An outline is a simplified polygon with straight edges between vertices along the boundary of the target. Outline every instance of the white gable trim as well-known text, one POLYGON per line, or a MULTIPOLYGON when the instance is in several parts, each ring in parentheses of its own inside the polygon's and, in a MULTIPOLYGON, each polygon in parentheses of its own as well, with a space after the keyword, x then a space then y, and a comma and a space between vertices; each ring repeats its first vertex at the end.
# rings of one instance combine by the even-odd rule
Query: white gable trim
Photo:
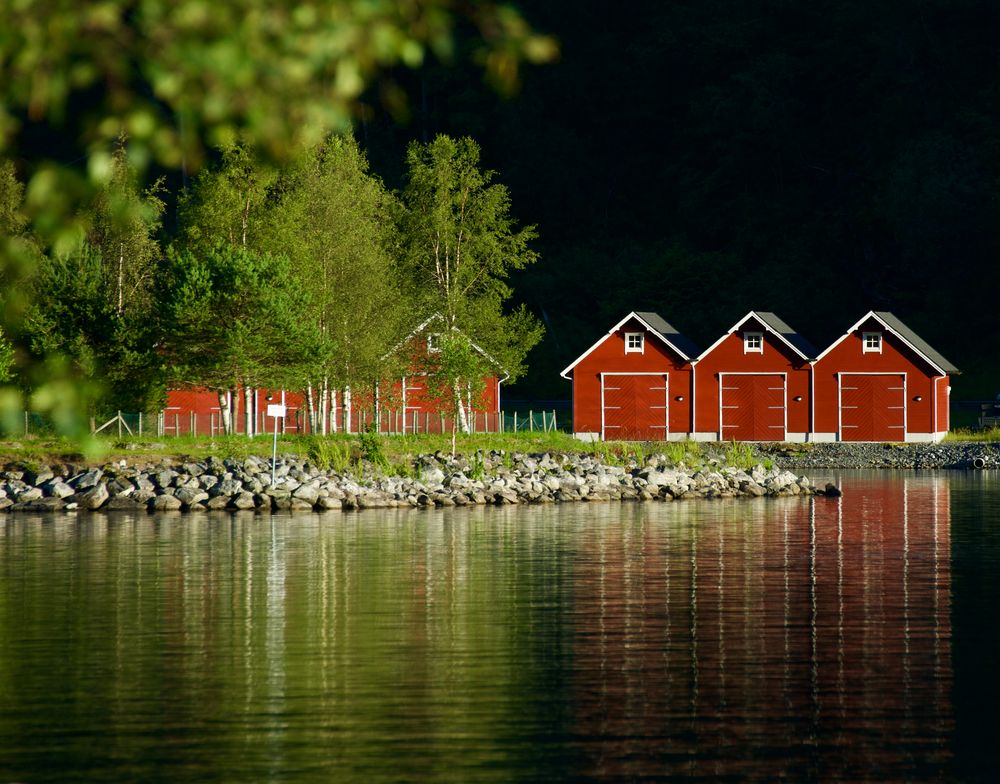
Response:
POLYGON ((569 379, 569 374, 575 366, 588 356, 612 335, 631 319, 637 320, 645 329, 658 338, 668 347, 682 359, 691 362, 691 358, 672 343, 662 334, 651 326, 640 316, 633 311, 623 318, 589 348, 560 373, 561 377, 569 379))
POLYGON ((869 319, 873 319, 882 325, 883 329, 891 333, 940 374, 947 376, 947 372, 908 341, 874 312, 870 311, 847 330, 848 331, 817 356, 814 362, 818 362, 858 329, 869 319))
MULTIPOLYGON (((395 353, 412 338, 421 333, 434 321, 444 321, 444 317, 439 313, 434 313, 415 328, 405 337, 401 340, 388 352, 382 357, 383 359, 395 353)), ((507 380, 510 376, 499 362, 483 349, 476 343, 470 339, 469 342, 472 347, 505 375, 499 380, 503 381, 507 380)), ((464 334, 458 327, 452 327, 452 331, 464 334)))
POLYGON ((775 336, 798 356, 807 361, 810 359, 791 343, 780 333, 776 331, 763 319, 755 312, 755 311, 751 311, 739 321, 698 357, 695 361, 700 361, 706 357, 731 335, 738 331, 749 319, 754 318, 761 326, 763 331, 771 334, 775 336))

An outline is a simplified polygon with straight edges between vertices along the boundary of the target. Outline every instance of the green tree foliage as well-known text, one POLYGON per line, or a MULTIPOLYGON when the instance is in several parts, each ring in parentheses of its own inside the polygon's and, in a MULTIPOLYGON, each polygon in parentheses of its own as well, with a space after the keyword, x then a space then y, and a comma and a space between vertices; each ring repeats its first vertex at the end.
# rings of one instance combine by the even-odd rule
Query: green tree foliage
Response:
MULTIPOLYGON (((385 104, 399 108, 403 93, 392 77, 397 66, 417 67, 430 52, 444 61, 452 57, 457 28, 472 25, 480 42, 474 55, 495 83, 512 88, 521 63, 547 61, 556 55, 553 40, 537 35, 512 8, 491 3, 454 4, 449 0, 328 0, 295 4, 257 0, 106 0, 95 4, 66 0, 19 0, 0 4, 0 152, 29 161, 26 209, 38 232, 64 256, 80 242, 74 217, 98 187, 114 178, 114 139, 127 132, 129 161, 143 174, 153 160, 169 168, 198 170, 209 148, 241 141, 270 159, 285 159, 305 141, 318 141, 332 129, 343 130, 365 109, 361 94, 378 81, 385 104), (86 173, 62 163, 83 155, 86 173)), ((25 293, 35 260, 5 237, 0 249, 4 286, 25 293)), ((1 318, 12 334, 20 331, 23 307, 5 307, 1 318)), ((35 362, 39 374, 50 377, 54 371, 35 362)))
POLYGON ((531 243, 537 237, 533 226, 519 227, 510 213, 510 194, 505 186, 494 182, 495 172, 479 169, 479 146, 470 138, 454 140, 442 134, 427 145, 412 144, 407 151, 407 181, 402 193, 403 210, 400 221, 404 238, 403 256, 406 270, 423 314, 439 313, 445 321, 445 334, 457 328, 499 361, 512 381, 524 374, 526 353, 542 338, 542 326, 523 307, 507 313, 504 308, 513 294, 508 280, 512 271, 523 269, 538 260, 531 243))
MULTIPOLYGON (((393 222, 393 199, 379 180, 369 173, 367 161, 352 136, 333 136, 302 155, 274 186, 266 221, 269 247, 281 248, 292 260, 292 273, 310 293, 310 306, 306 315, 322 343, 314 365, 318 376, 309 380, 309 392, 318 391, 319 404, 313 406, 314 411, 327 412, 330 390, 370 390, 374 382, 386 376, 390 348, 403 332, 409 314, 407 299, 401 294, 394 255, 399 243, 393 222)), ((326 413, 313 420, 318 431, 326 432, 326 413)))
POLYGON ((103 288, 116 315, 131 321, 145 320, 151 313, 154 278, 161 251, 156 235, 160 228, 164 204, 159 195, 162 183, 158 182, 151 188, 141 193, 137 185, 135 169, 128 163, 124 137, 120 137, 112 161, 111 175, 107 183, 99 189, 91 213, 88 241, 99 253, 103 263, 103 288))
POLYGON ((464 433, 468 431, 467 413, 480 403, 485 389, 484 378, 497 372, 496 366, 474 346, 469 337, 455 329, 436 335, 434 351, 422 352, 421 363, 426 381, 425 399, 451 418, 452 426, 452 453, 456 453, 456 434, 460 428, 464 433))
POLYGON ((204 169, 195 180, 191 189, 181 195, 179 206, 180 240, 186 247, 210 250, 220 243, 264 251, 268 238, 264 236, 267 193, 278 174, 274 168, 260 161, 245 144, 231 144, 221 149, 221 158, 217 166, 204 169))
POLYGON ((311 373, 317 339, 307 318, 309 294, 291 274, 288 259, 220 243, 210 250, 179 250, 172 247, 168 254, 162 301, 166 329, 162 352, 167 363, 169 380, 176 385, 202 386, 222 392, 260 386, 300 388, 311 373))
POLYGON ((521 61, 546 61, 556 54, 553 40, 535 34, 513 8, 487 3, 454 4, 448 0, 320 0, 310 3, 288 3, 259 0, 108 0, 98 3, 79 3, 72 0, 21 0, 0 6, 0 150, 24 129, 25 121, 70 126, 72 138, 93 140, 91 170, 106 179, 111 161, 101 148, 125 129, 137 157, 155 158, 171 167, 196 163, 207 147, 246 139, 283 157, 304 141, 317 142, 328 129, 345 129, 359 110, 359 100, 368 84, 383 78, 386 94, 399 96, 388 75, 395 66, 419 66, 429 51, 442 59, 452 59, 455 25, 471 21, 481 35, 475 56, 495 82, 507 88, 515 85, 521 61), (73 99, 85 93, 91 112, 74 112, 73 99))

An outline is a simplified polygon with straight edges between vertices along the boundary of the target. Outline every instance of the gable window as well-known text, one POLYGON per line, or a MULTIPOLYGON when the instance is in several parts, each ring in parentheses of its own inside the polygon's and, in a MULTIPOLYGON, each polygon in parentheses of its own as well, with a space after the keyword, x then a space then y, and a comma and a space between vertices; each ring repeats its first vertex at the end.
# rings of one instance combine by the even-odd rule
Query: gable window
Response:
POLYGON ((877 332, 867 332, 862 334, 863 349, 863 353, 882 353, 882 334, 877 332))
POLYGON ((644 353, 644 333, 633 333, 625 333, 625 353, 644 353))
POLYGON ((440 347, 439 340, 440 336, 436 333, 428 333, 426 340, 427 351, 431 353, 440 352, 440 347))
POLYGON ((744 334, 744 353, 763 353, 763 334, 759 332, 748 332, 744 334))

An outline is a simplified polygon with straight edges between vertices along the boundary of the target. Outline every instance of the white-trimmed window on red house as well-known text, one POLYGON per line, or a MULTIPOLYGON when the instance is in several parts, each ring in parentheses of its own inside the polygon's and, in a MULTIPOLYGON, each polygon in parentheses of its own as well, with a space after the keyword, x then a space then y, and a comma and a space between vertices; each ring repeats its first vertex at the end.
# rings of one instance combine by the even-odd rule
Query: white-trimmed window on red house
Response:
POLYGON ((759 332, 748 332, 744 334, 744 353, 763 353, 763 334, 759 332))
POLYGON ((429 333, 426 337, 426 344, 428 353, 438 352, 440 349, 440 345, 439 341, 440 337, 438 333, 429 333))
POLYGON ((625 353, 644 353, 644 334, 640 332, 630 332, 625 334, 625 353))
POLYGON ((863 349, 863 353, 882 353, 882 334, 878 332, 867 332, 862 334, 863 349))

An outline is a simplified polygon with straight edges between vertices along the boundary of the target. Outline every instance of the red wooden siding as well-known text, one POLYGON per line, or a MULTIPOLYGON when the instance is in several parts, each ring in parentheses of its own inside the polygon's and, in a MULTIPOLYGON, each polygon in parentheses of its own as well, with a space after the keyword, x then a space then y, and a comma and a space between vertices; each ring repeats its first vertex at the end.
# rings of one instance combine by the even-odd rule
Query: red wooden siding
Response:
MULTIPOLYGON (((903 342, 874 319, 869 319, 835 345, 814 364, 814 432, 847 440, 866 440, 852 434, 860 428, 850 427, 843 431, 838 431, 840 408, 838 374, 891 374, 898 380, 900 376, 905 377, 905 435, 941 433, 947 431, 947 378, 903 342), (878 332, 882 334, 881 352, 863 352, 863 332, 878 332)), ((873 420, 870 440, 883 441, 901 440, 904 436, 898 421, 893 421, 878 428, 873 420)), ((848 425, 862 424, 848 419, 848 425)))
POLYGON ((696 394, 695 431, 700 434, 713 434, 726 440, 781 440, 790 433, 805 434, 810 431, 810 365, 781 340, 751 318, 738 330, 728 335, 698 360, 695 366, 695 390, 696 394), (783 395, 786 411, 777 409, 779 391, 767 389, 771 383, 764 381, 737 381, 737 374, 752 374, 744 378, 767 378, 766 374, 783 374, 785 389, 783 395), (744 332, 763 332, 763 351, 759 353, 744 353, 744 332), (720 378, 725 378, 727 386, 738 387, 741 391, 720 389, 720 378), (739 409, 721 408, 720 405, 741 405, 739 409), (751 400, 753 404, 753 412, 746 408, 751 400), (732 399, 733 395, 740 397, 736 404, 732 399), (778 430, 778 424, 784 424, 785 430, 778 430), (722 411, 729 413, 719 419, 722 411))
POLYGON ((727 373, 722 375, 721 388, 722 434, 723 440, 754 441, 785 440, 785 376, 775 374, 758 374, 748 375, 727 373))
POLYGON ((687 434, 691 431, 691 365, 635 319, 630 319, 592 348, 572 369, 573 399, 573 430, 577 433, 603 433, 602 424, 611 423, 612 429, 604 436, 609 439, 630 438, 664 438, 664 431, 675 436, 687 434), (609 421, 602 400, 602 379, 623 378, 612 374, 623 374, 627 377, 638 377, 643 373, 656 374, 660 386, 669 388, 666 394, 643 389, 637 399, 645 411, 626 421, 624 413, 612 415, 609 421), (625 332, 644 334, 643 352, 625 352, 625 332), (662 414, 653 405, 667 405, 666 412, 662 414), (632 430, 638 435, 625 435, 632 430), (615 434, 616 430, 623 431, 623 435, 615 434))
POLYGON ((903 375, 875 375, 845 374, 840 377, 840 401, 841 413, 840 436, 842 441, 902 441, 905 437, 906 380, 903 375))
POLYGON ((610 374, 603 377, 604 434, 608 440, 664 440, 668 433, 668 375, 630 375, 610 374))

